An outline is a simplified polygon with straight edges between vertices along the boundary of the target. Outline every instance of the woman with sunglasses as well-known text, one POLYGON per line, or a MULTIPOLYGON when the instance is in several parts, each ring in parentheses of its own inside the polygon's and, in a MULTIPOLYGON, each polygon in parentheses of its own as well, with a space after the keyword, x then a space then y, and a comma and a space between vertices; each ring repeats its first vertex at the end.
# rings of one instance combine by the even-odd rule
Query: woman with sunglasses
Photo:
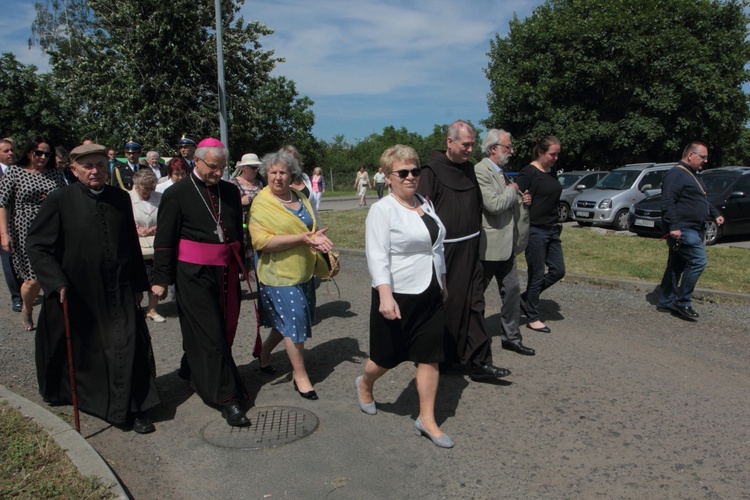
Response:
POLYGON ((406 361, 417 363, 416 384, 419 397, 419 415, 415 422, 415 434, 427 436, 438 447, 449 448, 454 445, 449 436, 441 432, 435 420, 434 409, 439 377, 438 364, 444 360, 443 341, 444 322, 443 302, 447 295, 445 286, 446 272, 443 244, 446 231, 430 202, 416 193, 421 171, 417 152, 409 146, 397 145, 386 150, 381 156, 380 164, 393 192, 372 206, 366 220, 366 251, 368 266, 372 279, 372 294, 370 314, 370 356, 365 365, 364 374, 356 378, 355 383, 359 407, 364 413, 375 415, 377 411, 373 393, 374 383, 390 369, 406 361))
POLYGON ((24 281, 21 286, 22 306, 22 325, 25 331, 34 330, 33 311, 33 304, 41 289, 27 256, 25 243, 29 228, 36 216, 43 201, 50 192, 66 185, 63 175, 56 169, 55 158, 55 145, 46 137, 38 135, 28 141, 23 150, 16 165, 8 169, 0 182, 0 242, 4 250, 12 253, 12 260, 17 276, 24 281))

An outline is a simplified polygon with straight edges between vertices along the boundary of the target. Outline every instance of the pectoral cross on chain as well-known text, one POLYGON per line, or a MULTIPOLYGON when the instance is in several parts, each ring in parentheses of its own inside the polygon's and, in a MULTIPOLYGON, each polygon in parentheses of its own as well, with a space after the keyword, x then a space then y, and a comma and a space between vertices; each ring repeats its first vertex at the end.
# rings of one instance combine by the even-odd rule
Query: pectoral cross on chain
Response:
POLYGON ((216 229, 214 232, 218 237, 219 240, 222 244, 224 241, 224 234, 223 230, 220 225, 220 223, 217 223, 216 229))

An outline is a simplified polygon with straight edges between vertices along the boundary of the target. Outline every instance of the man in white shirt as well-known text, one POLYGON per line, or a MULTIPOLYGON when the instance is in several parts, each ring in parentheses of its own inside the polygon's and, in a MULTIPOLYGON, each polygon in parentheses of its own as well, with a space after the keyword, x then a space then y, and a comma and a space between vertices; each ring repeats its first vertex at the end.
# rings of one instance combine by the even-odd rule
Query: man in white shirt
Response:
MULTIPOLYGON (((2 267, 5 280, 12 298, 12 309, 16 312, 20 312, 22 308, 22 302, 18 284, 11 262, 11 258, 10 253, 0 249, 0 256, 2 260, 2 267)), ((5 174, 8 168, 16 163, 16 158, 13 141, 9 138, 0 139, 0 179, 5 174)))
POLYGON ((159 161, 160 157, 158 152, 152 150, 147 153, 146 158, 146 162, 148 166, 155 175, 157 179, 166 176, 166 166, 159 161))

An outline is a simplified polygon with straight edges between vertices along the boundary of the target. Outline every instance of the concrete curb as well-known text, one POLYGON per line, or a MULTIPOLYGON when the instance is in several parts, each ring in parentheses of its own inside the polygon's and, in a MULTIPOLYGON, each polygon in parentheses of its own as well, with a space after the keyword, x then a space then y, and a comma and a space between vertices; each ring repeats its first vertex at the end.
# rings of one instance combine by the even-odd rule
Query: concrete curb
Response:
MULTIPOLYGON (((658 283, 615 278, 595 277, 567 273, 563 279, 564 281, 573 282, 584 282, 599 285, 619 288, 624 290, 637 291, 646 293, 654 291, 659 285, 658 283)), ((719 299, 730 300, 736 302, 750 304, 750 294, 746 294, 731 292, 697 288, 693 292, 693 298, 708 301, 719 299)), ((357 249, 336 249, 343 255, 351 255, 361 257, 366 257, 365 251, 357 249)), ((518 271, 525 271, 527 268, 518 267, 518 271)))
POLYGON ((126 499, 130 498, 125 492, 114 474, 107 464, 90 444, 68 424, 42 407, 12 392, 0 384, 0 400, 4 400, 24 415, 30 417, 48 433, 66 453, 83 477, 95 477, 104 485, 108 485, 111 492, 117 499, 126 499))

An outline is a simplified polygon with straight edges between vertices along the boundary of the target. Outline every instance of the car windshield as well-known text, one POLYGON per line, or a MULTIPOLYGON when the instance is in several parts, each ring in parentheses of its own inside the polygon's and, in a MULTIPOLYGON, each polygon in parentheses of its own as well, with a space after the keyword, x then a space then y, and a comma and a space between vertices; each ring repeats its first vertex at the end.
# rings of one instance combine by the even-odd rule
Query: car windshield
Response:
POLYGON ((719 195, 726 191, 733 183, 737 177, 736 175, 705 175, 701 177, 706 189, 706 191, 709 196, 714 196, 719 195))
POLYGON ((603 178, 595 187, 599 189, 604 189, 623 190, 631 188, 642 171, 637 170, 626 170, 622 171, 613 171, 603 178))
POLYGON ((563 189, 567 188, 573 185, 576 181, 582 177, 582 174, 561 174, 558 178, 559 183, 561 184, 563 189))

